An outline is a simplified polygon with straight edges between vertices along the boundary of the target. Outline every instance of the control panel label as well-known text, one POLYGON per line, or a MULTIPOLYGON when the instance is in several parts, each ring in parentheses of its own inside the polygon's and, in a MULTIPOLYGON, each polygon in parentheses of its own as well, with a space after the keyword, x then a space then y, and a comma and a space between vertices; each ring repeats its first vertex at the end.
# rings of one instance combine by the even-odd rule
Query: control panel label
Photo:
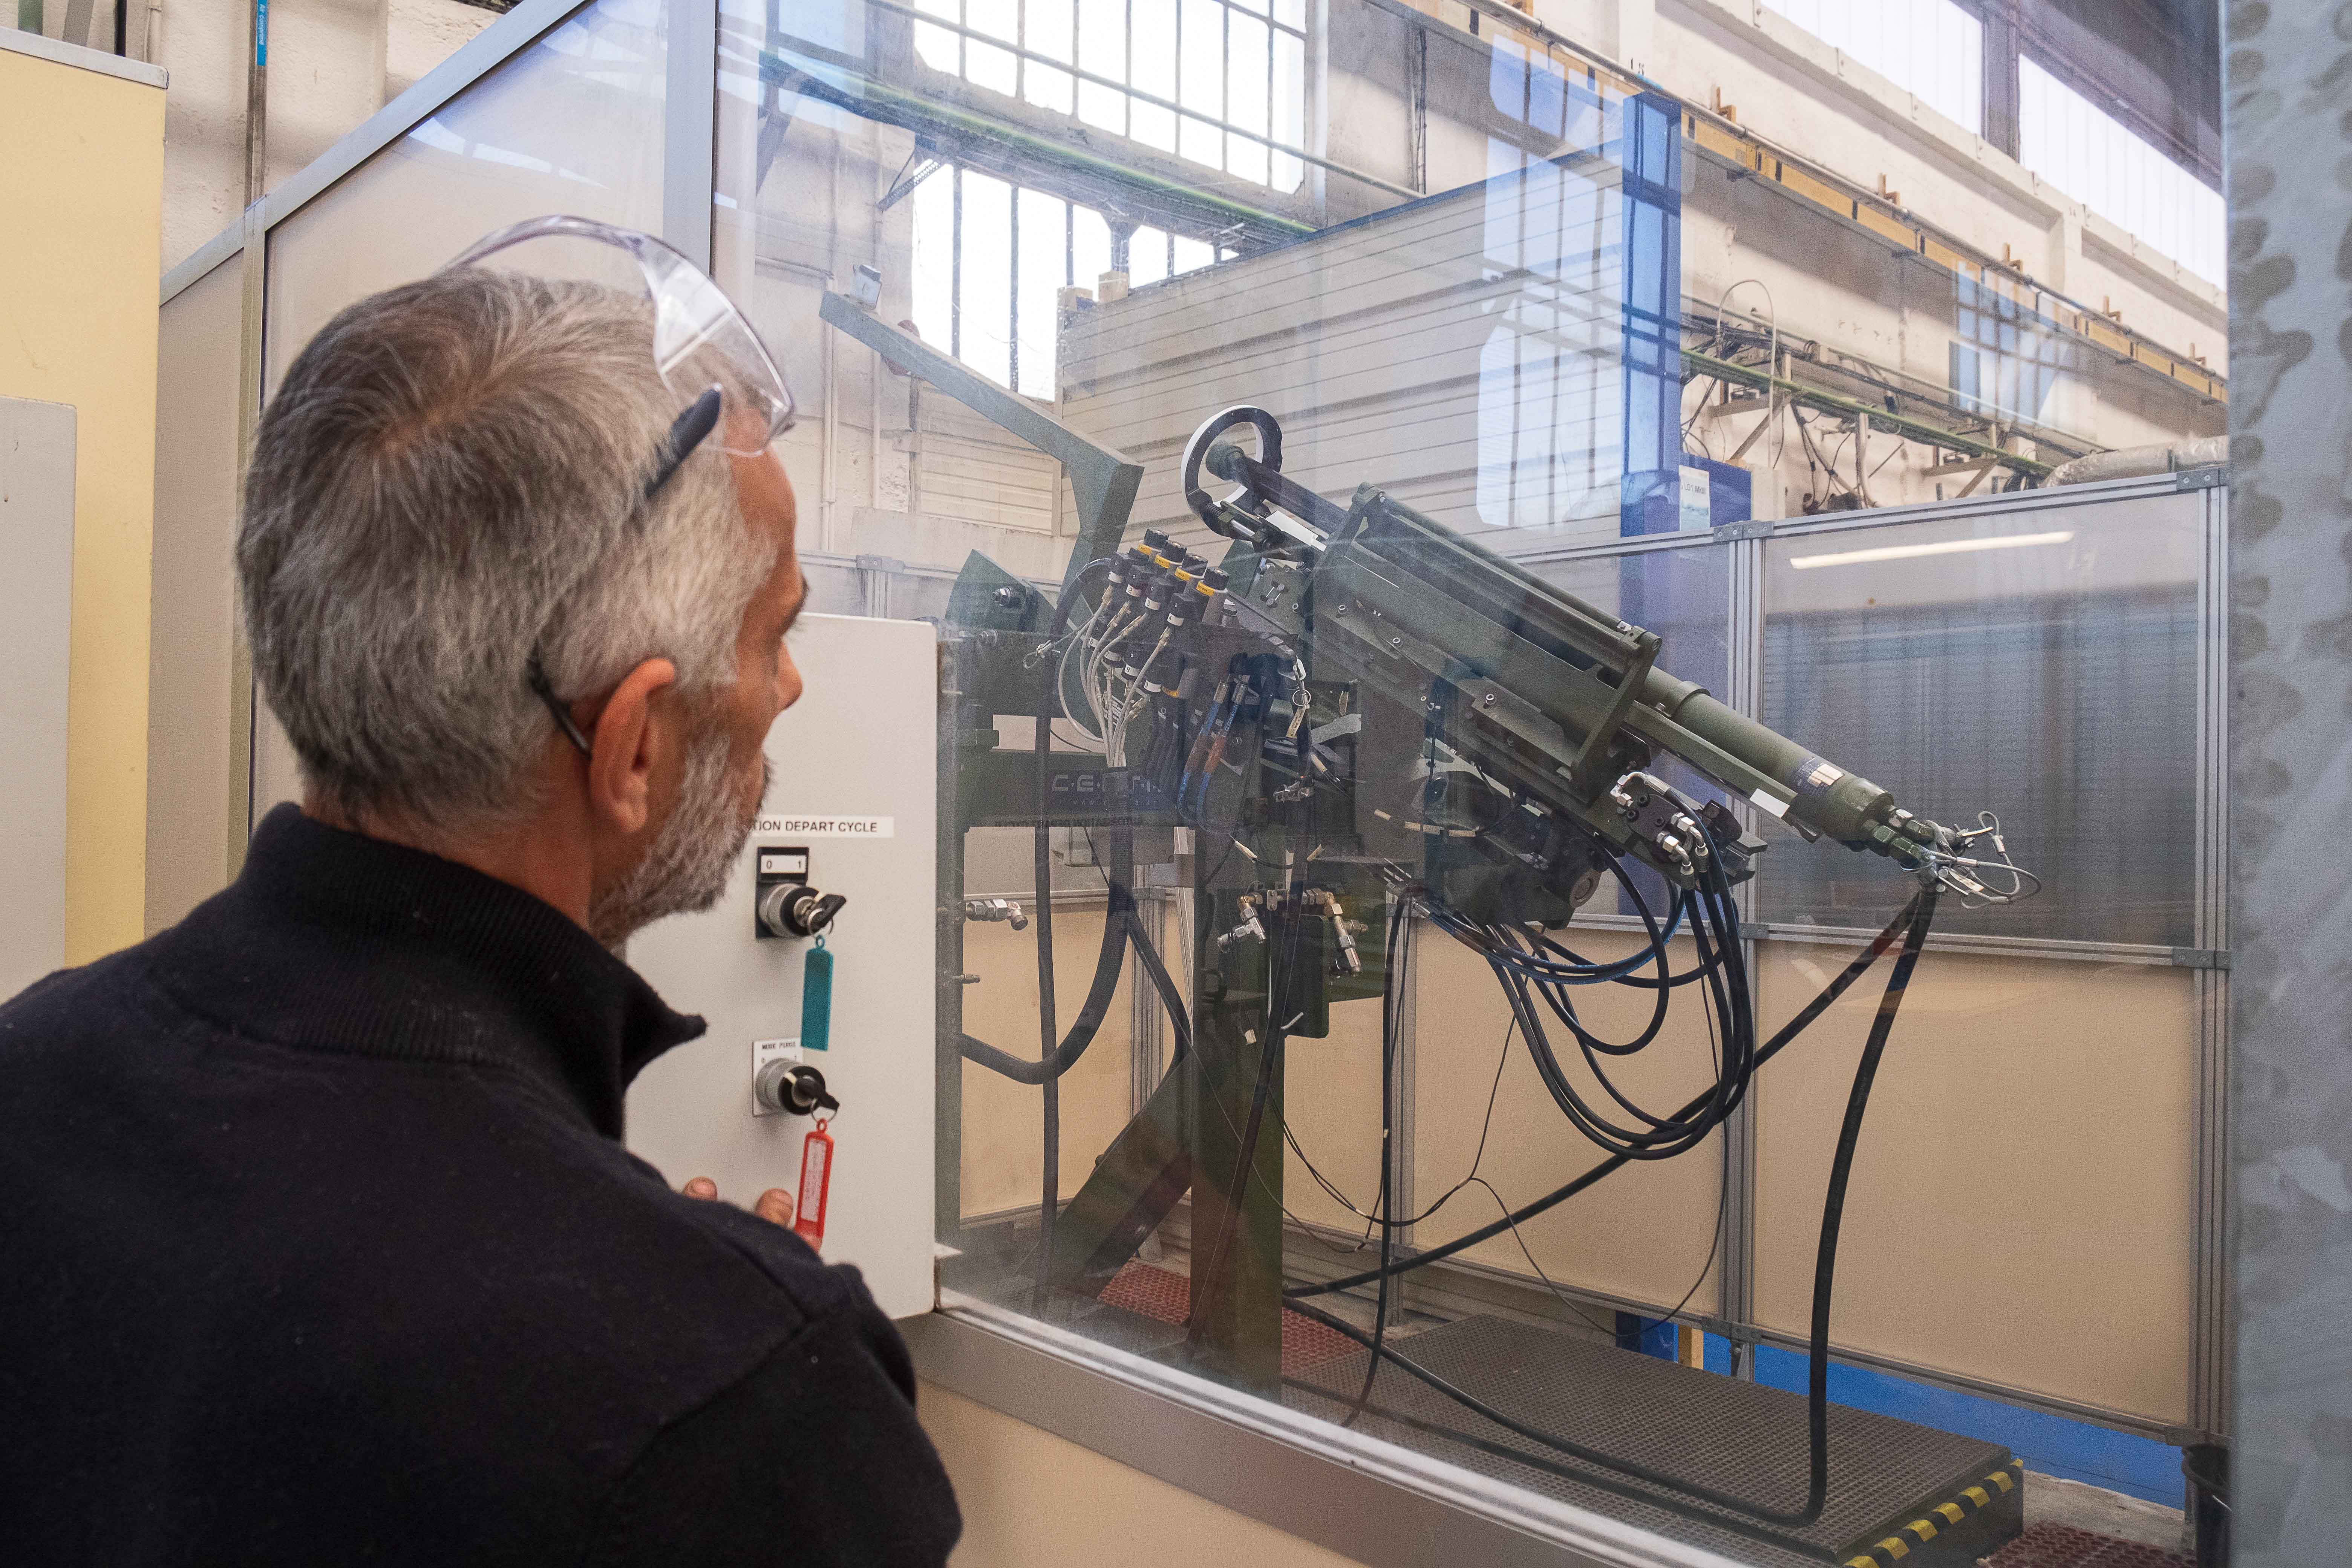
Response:
POLYGON ((787 836, 798 838, 845 838, 887 839, 895 837, 895 818, 888 816, 761 816, 757 817, 752 830, 757 834, 787 836))

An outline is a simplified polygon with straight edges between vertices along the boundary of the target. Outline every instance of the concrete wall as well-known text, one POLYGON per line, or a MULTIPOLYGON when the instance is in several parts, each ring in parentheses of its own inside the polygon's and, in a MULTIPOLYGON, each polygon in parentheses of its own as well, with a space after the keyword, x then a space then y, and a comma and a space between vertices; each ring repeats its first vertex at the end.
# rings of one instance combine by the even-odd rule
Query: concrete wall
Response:
POLYGON ((0 145, 7 148, 9 237, 0 254, 0 395, 71 405, 79 411, 70 651, 65 962, 78 964, 140 938, 143 900, 149 556, 152 531, 157 320, 154 308, 165 108, 163 91, 143 83, 0 47, 0 145))

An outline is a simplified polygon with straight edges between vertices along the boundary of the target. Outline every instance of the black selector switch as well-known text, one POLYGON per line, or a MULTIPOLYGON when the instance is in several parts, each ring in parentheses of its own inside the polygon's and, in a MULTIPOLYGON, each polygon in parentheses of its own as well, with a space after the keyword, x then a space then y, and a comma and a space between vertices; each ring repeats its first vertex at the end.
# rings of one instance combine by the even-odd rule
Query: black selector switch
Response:
POLYGON ((821 1110, 838 1111, 840 1102, 828 1092, 821 1069, 778 1059, 763 1065, 755 1080, 754 1090, 760 1105, 769 1111, 786 1115, 807 1116, 821 1110))
POLYGON ((761 939, 814 937, 826 930, 847 900, 845 895, 824 893, 809 884, 811 857, 808 848, 793 847, 762 847, 756 852, 755 935, 761 939))
POLYGON ((814 888, 802 885, 777 887, 761 892, 758 904, 759 936, 812 938, 826 930, 847 900, 844 895, 824 893, 814 888))

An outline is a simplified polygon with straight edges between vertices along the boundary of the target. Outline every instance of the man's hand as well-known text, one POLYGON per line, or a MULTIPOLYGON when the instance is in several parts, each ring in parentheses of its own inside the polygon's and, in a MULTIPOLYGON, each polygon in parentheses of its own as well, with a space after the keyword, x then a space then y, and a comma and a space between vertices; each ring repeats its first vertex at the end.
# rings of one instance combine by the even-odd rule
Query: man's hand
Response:
MULTIPOLYGON (((754 1214, 781 1226, 791 1228, 794 1218, 794 1201, 792 1194, 783 1189, 771 1188, 761 1194, 751 1210, 754 1214)), ((715 1183, 709 1177, 697 1177, 687 1182, 681 1189, 684 1195, 702 1201, 718 1201, 719 1195, 715 1183)))

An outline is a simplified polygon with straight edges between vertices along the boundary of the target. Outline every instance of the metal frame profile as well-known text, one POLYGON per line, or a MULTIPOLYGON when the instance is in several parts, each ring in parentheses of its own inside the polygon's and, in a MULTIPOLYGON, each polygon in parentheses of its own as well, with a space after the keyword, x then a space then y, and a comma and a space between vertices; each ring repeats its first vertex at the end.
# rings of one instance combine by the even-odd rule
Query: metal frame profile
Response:
POLYGON ((901 1325, 925 1379, 1372 1568, 1405 1568, 1467 1562, 1517 1568, 1735 1568, 1730 1560, 1293 1411, 1201 1377, 983 1303, 950 1299, 940 1312, 901 1325))
POLYGON ((20 29, 0 27, 0 51, 16 53, 90 71, 159 89, 168 88, 167 71, 156 65, 20 29))

